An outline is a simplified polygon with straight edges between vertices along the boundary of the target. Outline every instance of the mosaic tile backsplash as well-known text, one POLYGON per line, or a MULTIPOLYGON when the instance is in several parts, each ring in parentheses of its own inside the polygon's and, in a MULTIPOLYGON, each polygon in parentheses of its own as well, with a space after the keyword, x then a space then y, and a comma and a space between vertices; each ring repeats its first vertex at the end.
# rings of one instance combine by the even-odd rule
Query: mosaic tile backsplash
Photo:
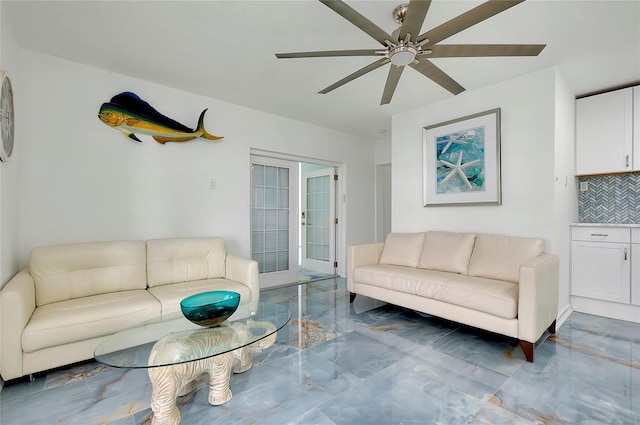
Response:
POLYGON ((579 183, 588 182, 588 191, 578 191, 578 208, 579 222, 586 223, 620 223, 631 224, 640 223, 640 174, 622 174, 615 175, 588 177, 579 177, 579 183))

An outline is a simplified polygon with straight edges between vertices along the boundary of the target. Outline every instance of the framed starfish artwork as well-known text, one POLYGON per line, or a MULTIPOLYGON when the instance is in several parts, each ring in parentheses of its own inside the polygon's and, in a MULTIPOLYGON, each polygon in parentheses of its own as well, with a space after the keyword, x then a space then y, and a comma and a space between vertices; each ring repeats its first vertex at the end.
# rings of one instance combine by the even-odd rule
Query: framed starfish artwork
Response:
POLYGON ((470 204, 501 204, 500 149, 500 108, 495 109, 424 127, 423 132, 423 206, 470 204))

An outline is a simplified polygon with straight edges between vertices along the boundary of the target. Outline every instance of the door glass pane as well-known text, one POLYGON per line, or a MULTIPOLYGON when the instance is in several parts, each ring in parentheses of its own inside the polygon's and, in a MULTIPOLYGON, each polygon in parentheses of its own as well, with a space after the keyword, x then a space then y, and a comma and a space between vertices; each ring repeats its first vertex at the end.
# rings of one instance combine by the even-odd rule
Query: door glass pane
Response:
POLYGON ((279 187, 283 187, 288 188, 289 186, 289 169, 285 168, 278 168, 278 175, 279 187))
POLYGON ((329 261, 329 246, 330 242, 329 238, 330 222, 329 187, 330 181, 329 176, 312 177, 307 179, 307 211, 308 217, 306 225, 306 246, 307 258, 324 261, 329 261))
POLYGON ((264 166, 265 172, 264 183, 266 186, 273 187, 277 187, 278 173, 278 167, 270 166, 264 166))
POLYGON ((268 273, 289 270, 289 169, 285 167, 252 164, 252 258, 258 262, 260 273, 268 273))
POLYGON ((286 210, 279 210, 278 213, 278 229, 288 229, 289 221, 289 212, 286 210))
POLYGON ((279 230, 278 233, 278 250, 280 251, 284 251, 288 252, 289 246, 289 231, 287 230, 279 230))
POLYGON ((278 211, 275 209, 266 209, 265 212, 264 229, 267 230, 276 230, 277 228, 277 215, 278 211))
POLYGON ((288 188, 280 188, 278 194, 278 206, 281 210, 283 207, 284 209, 288 209, 289 201, 289 192, 288 188))
POLYGON ((278 207, 278 189, 274 187, 266 187, 264 190, 264 198, 265 196, 264 203, 265 207, 270 209, 274 209, 278 207))
POLYGON ((256 186, 261 187, 264 185, 264 166, 256 164, 252 164, 252 181, 256 186))

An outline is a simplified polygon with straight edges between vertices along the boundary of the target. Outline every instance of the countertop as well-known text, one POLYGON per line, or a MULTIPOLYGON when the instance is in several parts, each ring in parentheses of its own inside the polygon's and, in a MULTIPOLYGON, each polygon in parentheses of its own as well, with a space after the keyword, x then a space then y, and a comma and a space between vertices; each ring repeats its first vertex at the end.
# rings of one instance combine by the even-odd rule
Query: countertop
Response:
POLYGON ((570 226, 575 227, 599 227, 620 228, 640 228, 640 223, 571 223, 570 226))

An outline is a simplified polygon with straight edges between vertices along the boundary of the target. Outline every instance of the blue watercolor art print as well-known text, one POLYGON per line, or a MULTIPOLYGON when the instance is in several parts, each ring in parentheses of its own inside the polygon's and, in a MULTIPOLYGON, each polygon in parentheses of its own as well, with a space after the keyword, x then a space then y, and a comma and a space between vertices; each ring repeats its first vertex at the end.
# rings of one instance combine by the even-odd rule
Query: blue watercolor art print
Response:
POLYGON ((435 145, 437 162, 436 181, 436 193, 440 194, 455 193, 485 190, 485 127, 481 126, 453 132, 437 137, 435 145))
POLYGON ((459 205, 463 204, 472 205, 486 204, 501 205, 500 134, 500 108, 482 112, 423 127, 423 206, 459 205))

